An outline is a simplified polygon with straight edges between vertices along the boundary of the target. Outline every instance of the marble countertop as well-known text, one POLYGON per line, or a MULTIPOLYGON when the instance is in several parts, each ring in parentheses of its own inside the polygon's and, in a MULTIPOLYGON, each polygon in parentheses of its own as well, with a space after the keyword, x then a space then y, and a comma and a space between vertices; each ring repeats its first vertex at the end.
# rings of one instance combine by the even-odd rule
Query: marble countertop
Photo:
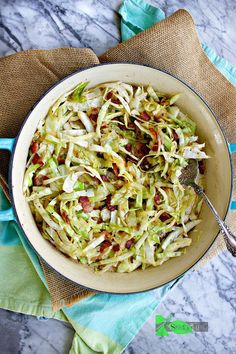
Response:
MULTIPOLYGON (((199 270, 190 271, 164 300, 147 323, 143 327, 136 337, 125 350, 125 354, 146 354, 150 353, 177 354, 183 353, 204 354, 234 354, 236 350, 236 265, 235 260, 225 251, 199 270), (209 330, 205 333, 196 333, 185 335, 172 335, 160 338, 155 336, 154 316, 159 313, 167 318, 172 312, 177 319, 192 321, 201 321, 208 322, 209 330)), ((118 10, 121 0, 41 0, 37 1, 27 0, 0 0, 0 56, 4 56, 27 49, 66 47, 70 46, 79 47, 90 47, 98 54, 117 44, 120 39, 118 10)), ((0 310, 0 354, 26 354, 30 353, 41 354, 61 354, 68 353, 73 335, 73 329, 67 324, 54 320, 42 322, 31 316, 13 313, 5 310, 0 310)), ((188 0, 154 0, 148 2, 160 6, 168 15, 180 8, 185 8, 191 13, 194 19, 200 39, 236 66, 236 24, 235 20, 236 8, 236 0, 188 0)))

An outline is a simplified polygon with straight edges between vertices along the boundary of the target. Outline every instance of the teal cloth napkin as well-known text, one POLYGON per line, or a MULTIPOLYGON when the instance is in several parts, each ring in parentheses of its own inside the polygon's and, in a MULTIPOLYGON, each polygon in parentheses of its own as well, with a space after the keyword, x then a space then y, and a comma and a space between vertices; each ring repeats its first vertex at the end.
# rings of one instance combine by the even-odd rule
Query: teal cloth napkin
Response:
MULTIPOLYGON (((170 290, 178 281, 174 281, 158 289, 140 294, 124 295, 99 294, 83 300, 69 308, 64 308, 56 313, 52 312, 46 281, 37 257, 17 225, 13 221, 0 224, 0 307, 19 312, 58 319, 70 322, 75 330, 75 334, 71 349, 69 354, 77 353, 88 354, 97 353, 118 354, 124 349, 137 333, 140 328, 156 308, 170 290)), ((141 0, 125 0, 119 11, 121 16, 121 33, 123 41, 142 31, 157 22, 165 18, 163 11, 148 4, 141 0)), ((203 44, 203 49, 214 64, 230 82, 236 85, 236 70, 225 59, 218 57, 214 51, 203 44)), ((0 209, 4 210, 8 207, 8 203, 2 191, 0 195, 0 209)))

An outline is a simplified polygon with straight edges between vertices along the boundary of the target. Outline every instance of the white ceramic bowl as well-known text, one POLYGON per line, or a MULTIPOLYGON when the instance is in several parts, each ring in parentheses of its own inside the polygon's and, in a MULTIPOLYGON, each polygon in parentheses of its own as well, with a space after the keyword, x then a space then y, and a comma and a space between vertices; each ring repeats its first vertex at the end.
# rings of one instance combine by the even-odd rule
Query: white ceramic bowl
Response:
POLYGON ((232 172, 230 155, 228 145, 217 121, 210 109, 203 101, 189 86, 167 73, 142 65, 120 63, 112 64, 100 65, 76 72, 54 85, 37 103, 27 117, 15 142, 11 160, 10 183, 12 202, 17 220, 30 243, 37 253, 53 268, 67 278, 85 287, 99 291, 115 293, 130 293, 148 290, 162 285, 180 276, 190 268, 205 254, 218 234, 218 226, 209 209, 204 204, 200 216, 202 221, 192 233, 193 242, 185 254, 180 257, 172 259, 158 267, 141 270, 126 274, 112 273, 95 273, 88 267, 80 264, 68 258, 58 251, 47 241, 41 235, 37 228, 29 207, 22 192, 22 184, 28 152, 31 141, 40 119, 46 116, 48 110, 59 96, 75 87, 80 81, 90 81, 89 88, 101 83, 111 81, 122 81, 134 84, 151 85, 158 90, 170 94, 182 92, 181 97, 178 101, 178 106, 192 118, 197 123, 197 134, 202 142, 206 142, 206 153, 211 156, 206 165, 206 192, 222 218, 226 215, 231 198, 232 180, 232 172))

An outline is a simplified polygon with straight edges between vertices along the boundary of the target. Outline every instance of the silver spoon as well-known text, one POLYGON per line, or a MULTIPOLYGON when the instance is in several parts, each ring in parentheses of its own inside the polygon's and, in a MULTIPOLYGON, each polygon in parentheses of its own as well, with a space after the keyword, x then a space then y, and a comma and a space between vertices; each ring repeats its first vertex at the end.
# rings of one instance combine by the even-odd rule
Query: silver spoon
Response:
POLYGON ((202 196, 204 200, 211 210, 212 211, 219 226, 219 228, 222 234, 227 247, 227 248, 234 257, 236 257, 236 236, 231 232, 226 224, 221 218, 209 199, 207 195, 204 193, 203 188, 198 185, 197 185, 195 181, 198 173, 198 164, 196 160, 191 160, 187 166, 183 169, 181 174, 179 178, 180 183, 185 186, 189 186, 193 187, 193 188, 198 195, 202 196))

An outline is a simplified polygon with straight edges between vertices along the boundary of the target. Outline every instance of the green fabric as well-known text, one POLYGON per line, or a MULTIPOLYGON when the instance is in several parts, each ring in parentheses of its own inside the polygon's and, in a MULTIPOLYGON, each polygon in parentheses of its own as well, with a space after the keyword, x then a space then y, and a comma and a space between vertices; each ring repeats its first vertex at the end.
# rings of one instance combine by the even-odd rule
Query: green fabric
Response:
POLYGON ((156 23, 164 19, 165 15, 163 11, 159 8, 157 8, 141 0, 124 0, 122 5, 119 10, 119 14, 121 15, 121 38, 123 42, 131 38, 135 35, 150 27, 156 23))
POLYGON ((118 343, 113 341, 108 337, 90 329, 79 325, 78 322, 73 320, 72 318, 68 317, 68 319, 73 326, 77 333, 79 333, 79 336, 75 335, 70 352, 70 354, 79 354, 77 353, 86 354, 103 353, 120 354, 124 347, 118 343))
POLYGON ((49 294, 35 270, 30 260, 27 256, 22 245, 0 246, 0 247, 0 285, 1 283, 0 292, 0 307, 13 311, 39 316, 55 318, 61 320, 66 320, 66 318, 61 311, 53 313, 51 306, 49 294))
MULTIPOLYGON (((85 299, 72 307, 53 313, 51 306, 45 278, 36 255, 31 248, 18 226, 13 222, 0 223, 0 307, 14 311, 32 315, 48 317, 70 322, 76 331, 70 352, 70 354, 93 354, 97 353, 118 354, 124 349, 150 315, 174 285, 178 283, 178 280, 154 291, 138 294, 121 296, 105 294, 98 294, 91 298, 85 299)), ((148 4, 141 0, 125 0, 119 11, 121 15, 121 36, 123 41, 128 39, 166 17, 163 11, 148 4)), ((236 85, 236 69, 224 59, 217 56, 213 50, 203 44, 203 49, 216 67, 227 77, 229 81, 236 85)), ((0 210, 8 209, 9 205, 2 191, 0 189, 0 210)))

